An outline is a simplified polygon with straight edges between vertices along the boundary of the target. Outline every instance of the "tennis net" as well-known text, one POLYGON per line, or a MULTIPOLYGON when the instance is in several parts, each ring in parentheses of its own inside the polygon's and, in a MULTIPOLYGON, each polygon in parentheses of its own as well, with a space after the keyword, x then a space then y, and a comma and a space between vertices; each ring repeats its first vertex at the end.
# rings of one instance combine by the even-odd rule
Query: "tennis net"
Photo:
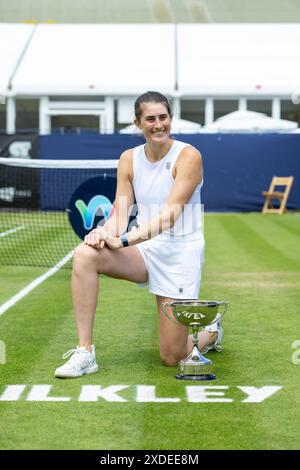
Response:
MULTIPOLYGON (((116 187, 116 171, 118 160, 49 160, 0 158, 0 265, 52 266, 60 261, 78 245, 85 234, 108 218, 113 205, 116 187)), ((68 261, 63 267, 70 267, 72 261, 68 261)))

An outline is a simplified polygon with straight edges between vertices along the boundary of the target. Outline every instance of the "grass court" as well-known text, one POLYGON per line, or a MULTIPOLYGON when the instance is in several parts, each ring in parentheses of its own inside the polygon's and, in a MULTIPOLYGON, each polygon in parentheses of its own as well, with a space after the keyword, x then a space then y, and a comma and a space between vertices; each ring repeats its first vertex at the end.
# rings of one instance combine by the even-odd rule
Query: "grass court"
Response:
MULTIPOLYGON (((219 449, 299 449, 300 398, 299 389, 300 366, 295 341, 300 341, 300 216, 296 213, 281 215, 244 214, 209 214, 205 216, 206 251, 200 299, 227 300, 231 303, 224 321, 223 352, 207 354, 213 361, 217 380, 210 382, 177 381, 174 377, 177 369, 164 367, 159 360, 155 297, 131 283, 101 276, 100 302, 97 309, 94 340, 100 373, 71 380, 54 379, 54 369, 63 362, 60 355, 77 345, 70 293, 70 269, 59 270, 0 316, 0 339, 6 347, 6 364, 0 364, 0 449, 179 449, 188 450, 219 449), (268 387, 278 387, 277 392, 260 402, 246 402, 247 395, 241 387, 268 387), (206 395, 210 398, 226 398, 232 401, 220 402, 191 401, 191 387, 200 387, 192 391, 197 395, 203 386, 224 388, 206 390, 223 395, 206 395), (12 385, 23 385, 19 398, 12 401, 5 400, 5 390, 12 385), (95 392, 95 386, 105 394, 96 401, 82 401, 83 390, 95 392), (49 397, 69 397, 68 401, 48 401, 49 397), (157 401, 172 398, 177 401, 157 401), (32 386, 45 386, 38 389, 32 386)), ((0 266, 0 306, 49 269, 40 267, 0 266)), ((22 230, 10 235, 17 245, 22 230)), ((5 246, 4 237, 0 242, 0 255, 5 246)), ((30 249, 40 251, 42 247, 33 245, 30 249)))

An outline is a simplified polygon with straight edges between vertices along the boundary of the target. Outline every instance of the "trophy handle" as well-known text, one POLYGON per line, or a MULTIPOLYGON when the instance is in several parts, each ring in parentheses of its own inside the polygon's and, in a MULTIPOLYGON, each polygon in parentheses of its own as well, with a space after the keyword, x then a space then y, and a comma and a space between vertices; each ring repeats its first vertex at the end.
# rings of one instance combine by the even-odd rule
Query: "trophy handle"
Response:
POLYGON ((170 316, 167 311, 166 307, 168 306, 171 307, 171 302, 167 301, 166 302, 162 302, 163 311, 166 317, 172 322, 177 325, 180 323, 178 322, 171 317, 170 316))
POLYGON ((223 311, 219 312, 221 314, 222 318, 226 313, 228 309, 229 303, 226 301, 222 301, 221 304, 221 309, 223 306, 223 311))

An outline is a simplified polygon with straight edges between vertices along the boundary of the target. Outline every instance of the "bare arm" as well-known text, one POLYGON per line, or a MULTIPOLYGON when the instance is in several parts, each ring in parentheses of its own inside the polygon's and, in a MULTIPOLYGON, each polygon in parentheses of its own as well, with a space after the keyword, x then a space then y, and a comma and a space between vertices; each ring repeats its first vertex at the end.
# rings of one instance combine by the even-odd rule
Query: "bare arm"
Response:
POLYGON ((114 211, 112 217, 104 224, 103 228, 112 236, 119 236, 127 229, 131 209, 134 203, 134 194, 131 181, 133 176, 132 173, 132 167, 133 153, 131 149, 124 152, 121 156, 119 162, 117 174, 117 186, 114 211))
POLYGON ((171 229, 180 215, 185 205, 191 197, 196 187, 202 180, 203 175, 202 168, 202 160, 201 155, 194 147, 186 147, 182 152, 176 164, 176 173, 174 185, 167 200, 165 208, 160 213, 147 223, 139 227, 136 231, 132 231, 127 234, 129 245, 134 245, 156 236, 165 230, 171 229))
POLYGON ((115 205, 113 214, 110 218, 104 225, 93 230, 85 237, 84 242, 88 245, 98 249, 104 247, 106 238, 119 237, 126 230, 131 210, 134 203, 134 194, 132 184, 131 182, 133 177, 132 173, 133 163, 132 165, 133 155, 133 151, 130 149, 122 153, 119 161, 117 175, 117 187, 115 201, 115 205))

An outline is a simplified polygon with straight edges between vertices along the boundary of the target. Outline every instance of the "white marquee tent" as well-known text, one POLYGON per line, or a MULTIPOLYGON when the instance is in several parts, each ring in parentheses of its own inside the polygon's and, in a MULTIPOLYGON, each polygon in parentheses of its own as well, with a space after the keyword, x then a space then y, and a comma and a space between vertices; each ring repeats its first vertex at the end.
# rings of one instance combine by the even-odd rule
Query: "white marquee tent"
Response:
POLYGON ((189 95, 197 94, 218 96, 237 95, 267 96, 272 95, 279 96, 284 95, 290 97, 294 90, 300 88, 300 24, 194 24, 184 25, 178 24, 178 55, 179 59, 178 74, 178 86, 182 94, 189 95))
POLYGON ((19 66, 13 81, 13 90, 20 95, 32 94, 39 95, 69 95, 74 94, 95 95, 118 94, 125 95, 136 94, 143 91, 148 87, 161 90, 166 93, 172 92, 174 85, 174 59, 173 46, 174 38, 172 25, 160 25, 120 24, 116 25, 104 24, 80 25, 76 24, 60 25, 43 25, 37 26, 29 48, 19 66))
POLYGON ((0 91, 0 95, 7 95, 9 92, 10 83, 16 69, 28 42, 29 41, 34 29, 34 25, 18 24, 0 24, 0 91))
POLYGON ((210 124, 214 119, 214 98, 239 100, 239 109, 246 108, 247 99, 272 99, 272 118, 280 118, 280 99, 290 100, 295 91, 300 90, 300 23, 279 24, 217 24, 43 24, 33 25, 0 23, 0 95, 7 97, 7 131, 13 133, 15 129, 15 99, 28 98, 40 100, 40 131, 45 134, 51 130, 51 116, 59 114, 89 114, 98 115, 101 121, 100 130, 111 129, 115 111, 114 106, 122 100, 131 100, 139 94, 149 89, 155 89, 174 97, 177 102, 187 99, 205 99, 205 123, 210 124), (67 98, 64 103, 58 103, 58 96, 67 98))
POLYGON ((228 132, 232 133, 257 132, 265 133, 280 132, 291 132, 298 128, 297 123, 287 120, 270 118, 266 114, 247 111, 237 111, 228 114, 218 119, 214 122, 202 127, 201 132, 205 133, 208 132, 218 132, 223 133, 228 132))

